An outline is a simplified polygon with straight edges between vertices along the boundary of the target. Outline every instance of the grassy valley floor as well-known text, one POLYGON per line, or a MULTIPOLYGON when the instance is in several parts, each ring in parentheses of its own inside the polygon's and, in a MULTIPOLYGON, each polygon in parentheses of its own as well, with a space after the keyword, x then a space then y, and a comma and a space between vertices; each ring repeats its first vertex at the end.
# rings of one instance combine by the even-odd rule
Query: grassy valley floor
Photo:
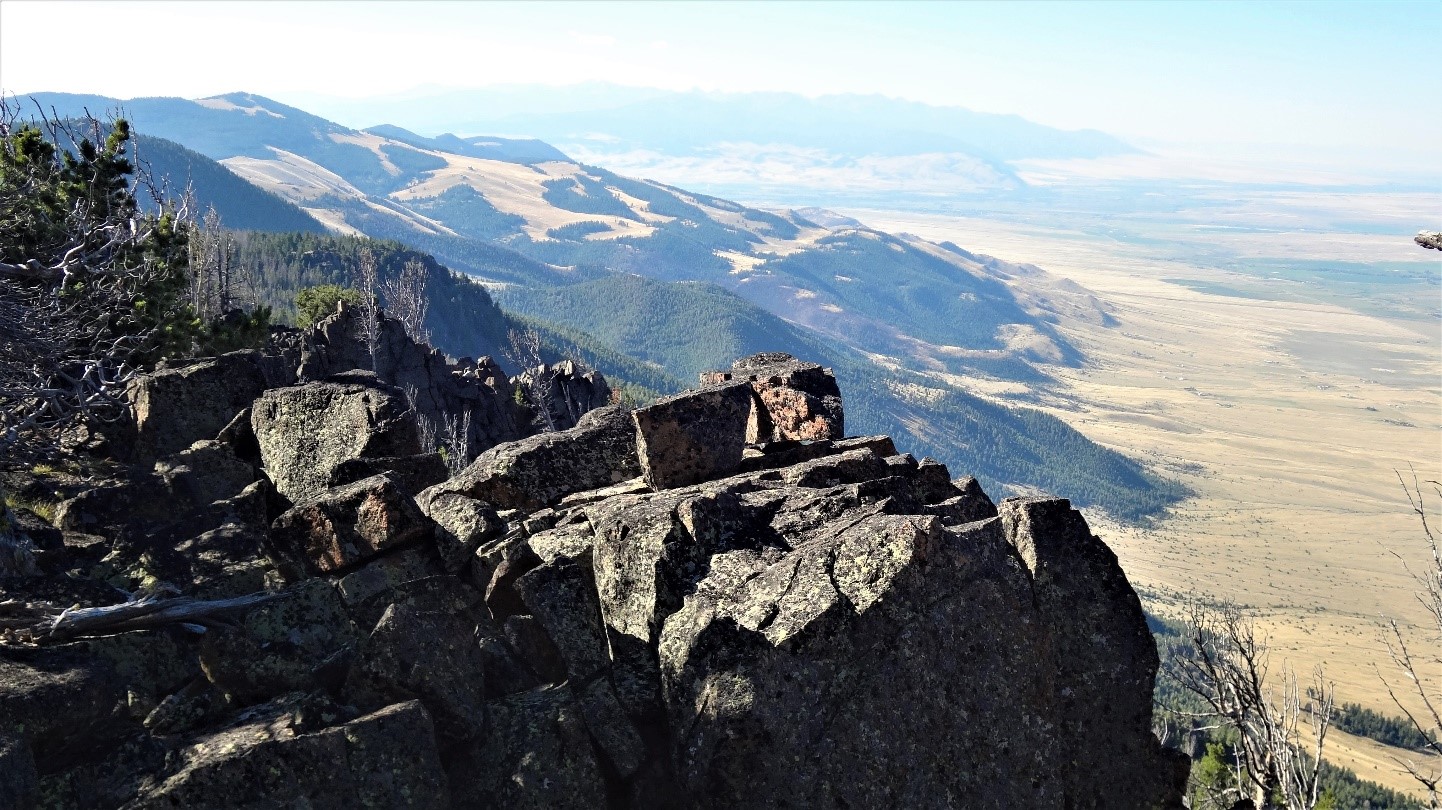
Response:
MULTIPOLYGON (((1393 551, 1420 566, 1424 550, 1421 531, 1394 471, 1414 467, 1420 479, 1442 479, 1442 358, 1438 320, 1366 314, 1332 303, 1213 292, 1252 284, 1250 277, 1162 258, 1143 246, 1083 233, 979 219, 847 210, 872 227, 953 241, 974 251, 1037 265, 1088 287, 1112 307, 1115 327, 1064 322, 1063 331, 1090 359, 1081 369, 1054 368, 1055 387, 1022 395, 1101 443, 1139 458, 1198 492, 1150 529, 1121 526, 1100 514, 1087 517, 1115 550, 1149 608, 1166 616, 1189 595, 1232 600, 1254 609, 1271 640, 1274 671, 1289 666, 1305 681, 1318 664, 1336 684, 1338 698, 1397 715, 1380 678, 1396 679, 1383 638, 1384 617, 1415 627, 1423 618, 1411 580, 1393 551), (1209 283, 1182 285, 1163 280, 1179 276, 1209 283)), ((1338 733, 1329 758, 1395 790, 1414 787, 1379 745, 1338 733)), ((1431 258, 1407 239, 1385 245, 1368 236, 1352 253, 1399 261, 1431 258)))

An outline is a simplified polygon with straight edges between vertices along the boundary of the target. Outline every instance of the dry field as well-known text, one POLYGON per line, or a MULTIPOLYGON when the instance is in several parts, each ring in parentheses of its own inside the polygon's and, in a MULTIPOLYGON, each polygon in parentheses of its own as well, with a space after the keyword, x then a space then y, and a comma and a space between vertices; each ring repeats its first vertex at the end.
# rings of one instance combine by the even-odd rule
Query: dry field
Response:
MULTIPOLYGON (((1442 479, 1442 355, 1438 323, 1371 317, 1332 305, 1279 302, 1198 292, 1160 279, 1180 277, 1236 284, 1230 274, 1159 260, 1130 245, 1076 233, 983 220, 872 211, 846 211, 879 229, 953 241, 974 251, 1035 264, 1088 287, 1109 305, 1119 324, 1108 329, 1081 322, 1064 323, 1064 331, 1092 361, 1082 369, 1053 368, 1057 384, 1043 395, 1042 405, 1092 438, 1148 462, 1156 471, 1180 479, 1198 493, 1154 527, 1141 531, 1090 514, 1095 530, 1109 542, 1151 609, 1166 615, 1188 594, 1229 599, 1252 608, 1270 638, 1274 671, 1288 666, 1306 680, 1314 666, 1322 666, 1343 700, 1395 715, 1381 678, 1397 679, 1382 638, 1384 616, 1412 625, 1423 619, 1397 552, 1421 564, 1421 532, 1394 471, 1414 468, 1422 479, 1442 479)), ((1331 758, 1369 779, 1400 789, 1412 787, 1379 745, 1338 734, 1331 758)), ((1350 248, 1354 256, 1377 246, 1380 259, 1426 259, 1415 245, 1379 246, 1368 236, 1350 248)), ((1442 693, 1442 672, 1433 672, 1432 691, 1442 693)))

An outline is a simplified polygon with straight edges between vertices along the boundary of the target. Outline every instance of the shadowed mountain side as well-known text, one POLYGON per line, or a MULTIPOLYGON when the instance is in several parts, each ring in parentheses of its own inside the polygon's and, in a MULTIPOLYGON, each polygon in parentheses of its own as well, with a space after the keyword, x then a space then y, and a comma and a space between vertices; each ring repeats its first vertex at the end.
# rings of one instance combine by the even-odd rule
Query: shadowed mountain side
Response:
POLYGON ((155 181, 177 195, 190 187, 198 207, 198 216, 213 206, 225 226, 236 229, 278 232, 285 231, 319 233, 327 232, 325 226, 293 203, 255 186, 209 158, 170 140, 140 134, 136 140, 136 154, 142 166, 148 169, 155 181))
POLYGON ((989 488, 1067 492, 1077 503, 1099 507, 1128 521, 1146 520, 1187 495, 1185 488, 1147 473, 1137 462, 1095 443, 1061 421, 1039 411, 1004 406, 966 393, 947 389, 929 378, 903 371, 889 373, 857 353, 785 321, 723 289, 710 284, 691 282, 667 283, 636 276, 616 276, 550 289, 507 288, 497 294, 506 309, 583 330, 623 353, 661 365, 670 374, 693 385, 698 371, 721 365, 717 358, 775 350, 812 358, 834 369, 846 402, 848 431, 857 434, 904 435, 907 445, 977 477, 989 488))
POLYGON ((485 289, 464 275, 454 274, 430 256, 395 243, 357 238, 300 234, 238 233, 236 264, 253 275, 257 302, 273 307, 279 320, 293 321, 295 294, 303 288, 323 284, 353 285, 360 252, 367 248, 375 254, 381 279, 396 275, 408 261, 420 261, 430 269, 427 295, 431 305, 426 322, 432 344, 455 357, 490 355, 514 373, 519 373, 504 356, 510 331, 534 328, 541 334, 543 359, 552 363, 565 354, 576 355, 614 380, 622 388, 634 388, 638 397, 678 391, 683 385, 675 378, 652 365, 629 357, 575 328, 559 326, 532 318, 518 318, 499 309, 485 289))

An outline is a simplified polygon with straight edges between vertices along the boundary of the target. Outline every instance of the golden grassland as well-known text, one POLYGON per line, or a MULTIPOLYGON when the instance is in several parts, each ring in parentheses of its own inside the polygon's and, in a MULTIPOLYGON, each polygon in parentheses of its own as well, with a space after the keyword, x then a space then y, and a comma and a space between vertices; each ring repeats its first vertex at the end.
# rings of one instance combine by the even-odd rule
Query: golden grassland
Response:
MULTIPOLYGON (((1251 609, 1270 642, 1273 672, 1287 667, 1305 681, 1321 665, 1341 700, 1397 715, 1382 680, 1400 681, 1384 643, 1383 619, 1395 619, 1414 634, 1424 618, 1401 558, 1420 567, 1425 549, 1418 518, 1411 512, 1398 477, 1442 480, 1442 354, 1438 323, 1365 315, 1336 305, 1286 302, 1204 293, 1161 280, 1177 276, 1235 284, 1229 273, 1152 259, 1144 251, 1091 236, 986 221, 875 212, 847 212, 879 228, 947 240, 1012 261, 1032 262, 1085 286, 1108 304, 1116 326, 1064 320, 1062 330, 1089 358, 1084 368, 1051 368, 1056 384, 1032 401, 1102 443, 1125 452, 1197 492, 1154 526, 1140 530, 1089 513, 1095 531, 1112 546, 1150 610, 1173 615, 1189 596, 1232 600, 1251 609)), ((1383 746, 1338 733, 1327 757, 1395 790, 1414 788, 1383 746)), ((1404 246, 1376 251, 1391 259, 1427 259, 1404 246)), ((1442 672, 1429 672, 1432 693, 1442 692, 1442 672)))

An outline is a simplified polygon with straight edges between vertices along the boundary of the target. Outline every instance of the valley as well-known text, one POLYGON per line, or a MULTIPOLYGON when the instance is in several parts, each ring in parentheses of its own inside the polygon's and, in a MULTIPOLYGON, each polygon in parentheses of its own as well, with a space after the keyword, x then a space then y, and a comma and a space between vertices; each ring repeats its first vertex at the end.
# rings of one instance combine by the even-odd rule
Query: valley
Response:
MULTIPOLYGON (((1179 245, 1168 245, 1168 254, 1074 228, 1060 231, 1006 219, 843 209, 872 227, 964 244, 978 252, 1036 264, 1095 292, 1117 323, 1110 328, 1063 315, 1060 332, 1088 358, 1079 368, 1050 367, 1057 384, 1044 392, 993 386, 990 394, 1039 406, 1107 446, 1144 460, 1196 492, 1151 527, 1124 526, 1093 512, 1087 518, 1114 549, 1150 610, 1171 615, 1188 595, 1231 599, 1256 611, 1270 639, 1275 667, 1290 666, 1304 681, 1314 666, 1322 666, 1344 700, 1396 715, 1380 678, 1393 674, 1383 636, 1384 617, 1415 625, 1424 619, 1411 581, 1394 552, 1418 566, 1426 546, 1397 476, 1442 479, 1442 355, 1435 306, 1439 301, 1436 280, 1411 291, 1413 308, 1435 307, 1432 317, 1377 312, 1376 301, 1358 301, 1360 311, 1319 299, 1334 293, 1213 268, 1175 258, 1179 245), (1198 280, 1185 286, 1169 280, 1179 276, 1198 280), (1221 291, 1248 288, 1249 296, 1221 291)), ((1353 260, 1429 261, 1410 239, 1336 234, 1291 242, 1288 251, 1306 250, 1305 261, 1335 250, 1353 260)), ((1414 787, 1375 744, 1338 733, 1331 758, 1365 777, 1400 790, 1414 787)))
POLYGON ((1043 807, 1227 810, 1442 810, 1442 122, 1438 0, 1115 3, 774 2, 165 3, 0 3, 0 807, 365 806, 426 808, 1043 807))

